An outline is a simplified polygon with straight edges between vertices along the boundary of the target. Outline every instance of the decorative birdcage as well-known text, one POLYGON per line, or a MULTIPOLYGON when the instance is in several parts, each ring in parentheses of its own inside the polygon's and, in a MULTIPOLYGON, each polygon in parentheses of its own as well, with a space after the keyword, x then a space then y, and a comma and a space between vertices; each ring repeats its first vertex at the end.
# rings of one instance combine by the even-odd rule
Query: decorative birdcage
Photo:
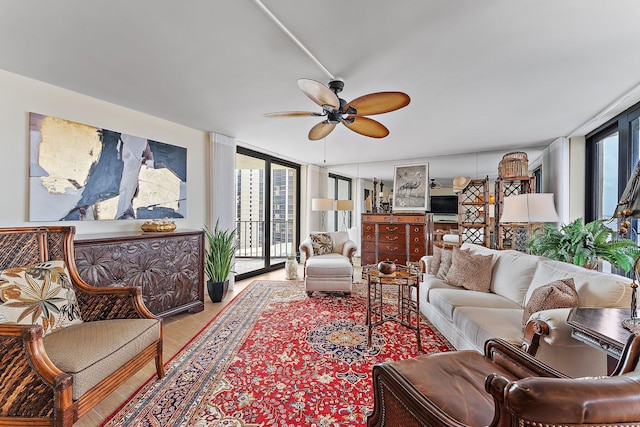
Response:
POLYGON ((528 177, 528 158, 526 152, 512 152, 504 155, 499 164, 498 171, 499 178, 509 179, 510 178, 519 178, 528 177))

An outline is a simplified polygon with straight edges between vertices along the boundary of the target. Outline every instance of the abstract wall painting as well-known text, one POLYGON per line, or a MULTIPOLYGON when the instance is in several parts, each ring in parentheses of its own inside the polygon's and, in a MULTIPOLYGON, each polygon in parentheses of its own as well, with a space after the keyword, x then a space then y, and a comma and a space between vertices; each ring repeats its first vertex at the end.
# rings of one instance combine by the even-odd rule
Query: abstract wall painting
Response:
POLYGON ((74 221, 131 219, 182 218, 186 217, 187 152, 186 148, 36 113, 29 113, 30 129, 30 221, 74 221))

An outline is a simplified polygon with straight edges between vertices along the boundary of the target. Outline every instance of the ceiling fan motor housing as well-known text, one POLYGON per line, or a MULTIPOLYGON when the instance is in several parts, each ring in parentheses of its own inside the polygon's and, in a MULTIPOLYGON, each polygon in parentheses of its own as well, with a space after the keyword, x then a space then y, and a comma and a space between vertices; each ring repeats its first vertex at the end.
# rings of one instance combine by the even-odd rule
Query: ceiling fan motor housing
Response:
POLYGON ((336 94, 342 91, 344 87, 344 81, 340 80, 333 80, 328 83, 328 87, 336 94))

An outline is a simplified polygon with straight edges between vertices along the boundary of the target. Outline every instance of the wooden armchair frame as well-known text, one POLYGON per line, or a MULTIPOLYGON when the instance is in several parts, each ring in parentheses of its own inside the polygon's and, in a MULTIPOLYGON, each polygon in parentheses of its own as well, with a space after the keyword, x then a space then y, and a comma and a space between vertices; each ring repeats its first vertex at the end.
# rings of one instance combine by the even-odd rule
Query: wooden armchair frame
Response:
MULTIPOLYGON (((72 377, 56 367, 48 357, 43 344, 41 325, 0 324, 0 422, 0 426, 44 426, 69 427, 154 358, 158 378, 164 377, 161 327, 160 338, 111 375, 88 391, 76 401, 72 400, 72 377)), ((139 288, 127 287, 93 287, 84 282, 79 275, 75 263, 73 240, 76 227, 51 226, 45 227, 0 228, 0 270, 12 267, 18 267, 51 260, 65 260, 77 297, 83 322, 114 319, 157 318, 145 307, 139 288)))

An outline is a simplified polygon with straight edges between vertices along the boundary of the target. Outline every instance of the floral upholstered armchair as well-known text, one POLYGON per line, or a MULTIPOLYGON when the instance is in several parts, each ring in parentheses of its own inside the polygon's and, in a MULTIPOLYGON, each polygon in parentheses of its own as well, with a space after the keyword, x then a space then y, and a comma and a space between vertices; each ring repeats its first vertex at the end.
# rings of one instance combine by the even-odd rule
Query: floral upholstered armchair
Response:
POLYGON ((353 265, 353 257, 356 251, 357 247, 356 243, 349 238, 348 232, 344 231, 338 232, 312 232, 309 237, 300 244, 300 252, 305 253, 305 266, 307 260, 312 257, 319 256, 329 258, 346 257, 353 265))

